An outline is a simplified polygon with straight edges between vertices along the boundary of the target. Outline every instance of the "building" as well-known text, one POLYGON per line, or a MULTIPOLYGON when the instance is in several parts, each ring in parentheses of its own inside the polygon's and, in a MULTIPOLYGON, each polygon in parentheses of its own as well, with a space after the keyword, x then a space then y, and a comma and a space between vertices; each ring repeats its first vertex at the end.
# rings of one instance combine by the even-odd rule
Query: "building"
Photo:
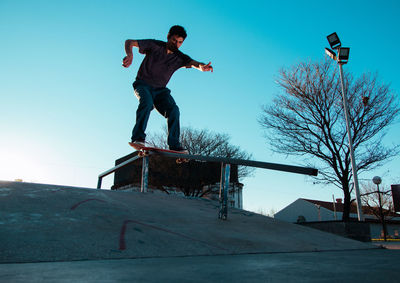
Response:
MULTIPOLYGON (((148 193, 163 193, 180 195, 185 196, 201 197, 214 200, 219 200, 221 167, 221 163, 209 162, 204 162, 192 160, 186 163, 177 164, 175 159, 166 157, 159 155, 150 155, 149 160, 148 193)), ((135 190, 140 191, 141 183, 142 159, 138 159, 115 172, 114 177, 114 184, 111 189, 114 190, 135 190)), ((228 206, 242 209, 243 205, 243 198, 242 196, 243 184, 238 182, 238 169, 237 165, 231 165, 230 170, 230 180, 228 194, 228 206)), ((115 165, 119 165, 123 162, 137 155, 137 151, 115 161, 115 165)))
MULTIPOLYGON (((295 201, 275 214, 274 218, 287 222, 295 223, 314 222, 341 221, 343 214, 343 203, 341 199, 337 199, 336 202, 329 202, 300 198, 295 201)), ((366 223, 369 223, 371 236, 372 239, 380 238, 383 233, 381 223, 377 217, 371 213, 369 207, 363 207, 363 211, 366 223)), ((386 222, 387 224, 387 235, 392 238, 399 238, 400 226, 400 215, 393 213, 388 218, 386 222)), ((354 220, 358 219, 357 211, 355 205, 352 205, 350 211, 350 218, 354 220)))

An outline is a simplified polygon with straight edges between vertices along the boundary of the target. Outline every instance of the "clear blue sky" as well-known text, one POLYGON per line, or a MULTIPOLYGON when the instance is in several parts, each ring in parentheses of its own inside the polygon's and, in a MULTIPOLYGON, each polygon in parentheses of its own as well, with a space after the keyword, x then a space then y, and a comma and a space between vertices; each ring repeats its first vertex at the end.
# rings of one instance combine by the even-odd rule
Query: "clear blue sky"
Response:
MULTIPOLYGON (((153 38, 165 40, 169 27, 175 24, 184 25, 189 35, 180 49, 198 61, 212 61, 214 73, 202 73, 194 69, 183 69, 176 71, 168 86, 181 109, 181 125, 228 134, 232 137, 231 142, 252 154, 256 160, 289 164, 302 164, 300 160, 274 154, 270 151, 257 120, 261 113, 261 105, 269 103, 279 90, 274 82, 280 68, 290 66, 304 60, 323 60, 327 34, 336 31, 344 44, 351 47, 350 60, 344 69, 358 76, 365 72, 378 72, 382 82, 391 83, 392 88, 397 94, 400 88, 398 47, 400 43, 398 27, 399 2, 395 1, 232 1, 164 1, 38 1, 0 0, 0 92, 1 102, 0 135, 0 180, 12 180, 19 178, 28 181, 89 187, 95 187, 98 174, 112 167, 116 159, 132 152, 128 144, 137 105, 131 86, 143 56, 134 51, 134 64, 128 69, 121 67, 125 39, 153 38)), ((249 210, 268 212, 272 209, 279 210, 300 197, 330 201, 333 195, 342 198, 342 191, 336 188, 312 185, 312 179, 299 175, 257 169, 254 177, 244 180, 244 207, 249 210)), ((387 185, 399 181, 400 158, 396 158, 385 167, 359 177, 368 179, 380 174, 387 185)), ((148 132, 160 131, 166 120, 154 111, 149 122, 148 132)), ((399 125, 395 123, 384 140, 389 144, 400 140, 399 125)), ((109 176, 104 181, 104 187, 111 186, 113 177, 109 176)))

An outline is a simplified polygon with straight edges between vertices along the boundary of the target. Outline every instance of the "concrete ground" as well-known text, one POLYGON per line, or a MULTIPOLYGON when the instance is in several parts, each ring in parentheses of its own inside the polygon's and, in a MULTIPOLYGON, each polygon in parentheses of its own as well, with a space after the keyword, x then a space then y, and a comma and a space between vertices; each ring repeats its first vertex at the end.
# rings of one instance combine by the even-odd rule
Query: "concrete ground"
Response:
POLYGON ((278 221, 274 219, 246 211, 234 209, 229 210, 227 222, 218 219, 218 203, 204 200, 165 195, 120 192, 60 186, 11 182, 0 182, 0 282, 205 282, 265 282, 300 281, 332 282, 337 280, 358 282, 395 281, 400 275, 396 264, 400 259, 400 251, 383 249, 372 243, 363 243, 298 225, 278 221))
POLYGON ((272 253, 212 256, 170 257, 157 258, 127 259, 36 263, 12 264, 0 264, 0 282, 339 282, 398 282, 400 274, 398 266, 400 255, 399 251, 375 249, 370 250, 335 251, 327 252, 272 253))
POLYGON ((377 246, 382 248, 396 250, 400 250, 400 242, 394 242, 386 241, 388 242, 380 241, 373 241, 373 244, 377 246))

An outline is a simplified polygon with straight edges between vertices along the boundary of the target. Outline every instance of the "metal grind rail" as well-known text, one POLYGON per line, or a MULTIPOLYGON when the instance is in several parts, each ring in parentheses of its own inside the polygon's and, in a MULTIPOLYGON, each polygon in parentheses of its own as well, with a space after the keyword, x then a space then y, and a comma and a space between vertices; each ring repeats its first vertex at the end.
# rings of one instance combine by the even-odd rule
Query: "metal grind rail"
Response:
POLYGON ((116 166, 102 173, 98 176, 98 180, 97 189, 101 189, 102 182, 102 178, 112 173, 113 173, 119 169, 133 162, 141 157, 137 155, 137 156, 131 158, 116 166))
POLYGON ((102 178, 135 161, 140 158, 143 158, 141 182, 141 192, 145 193, 148 189, 149 155, 161 155, 172 158, 194 160, 209 162, 217 162, 221 163, 220 196, 219 194, 220 201, 219 218, 225 220, 227 219, 227 198, 229 186, 230 172, 230 165, 232 164, 280 171, 314 176, 318 176, 318 170, 314 168, 289 165, 248 160, 220 157, 215 157, 198 155, 182 154, 168 152, 154 151, 149 151, 147 155, 141 156, 137 155, 110 169, 100 174, 98 178, 98 184, 97 189, 101 189, 102 178))

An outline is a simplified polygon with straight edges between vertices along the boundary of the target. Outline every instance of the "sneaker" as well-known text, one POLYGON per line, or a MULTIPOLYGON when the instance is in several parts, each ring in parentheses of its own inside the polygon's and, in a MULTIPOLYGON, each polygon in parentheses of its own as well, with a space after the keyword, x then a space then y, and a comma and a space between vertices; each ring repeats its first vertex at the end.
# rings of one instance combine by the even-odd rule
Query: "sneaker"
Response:
POLYGON ((143 139, 138 139, 136 140, 135 140, 131 142, 129 142, 130 145, 134 147, 135 146, 143 147, 147 146, 145 140, 143 139))
POLYGON ((176 151, 183 154, 189 154, 189 151, 181 146, 175 147, 171 147, 170 145, 169 149, 175 151, 176 151))

